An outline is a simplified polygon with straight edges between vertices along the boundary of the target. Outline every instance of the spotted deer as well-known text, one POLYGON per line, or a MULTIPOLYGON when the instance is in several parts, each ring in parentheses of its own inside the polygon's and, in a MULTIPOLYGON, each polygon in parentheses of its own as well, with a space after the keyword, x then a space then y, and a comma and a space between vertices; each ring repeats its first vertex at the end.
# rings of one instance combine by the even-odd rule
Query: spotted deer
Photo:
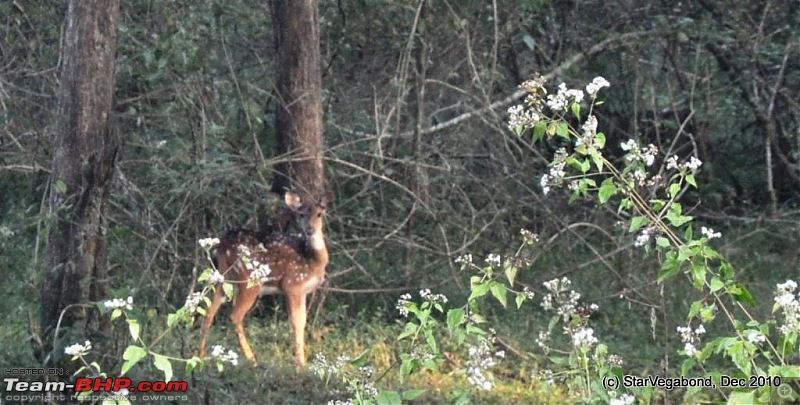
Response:
MULTIPOLYGON (((330 192, 324 195, 317 204, 305 204, 296 194, 288 191, 285 195, 285 202, 301 227, 302 233, 298 235, 283 233, 267 235, 247 230, 230 230, 223 235, 217 245, 211 249, 210 254, 215 269, 224 275, 226 281, 235 284, 234 307, 230 316, 244 355, 252 365, 256 365, 256 360, 244 330, 244 319, 261 295, 283 292, 286 296, 289 318, 294 337, 295 362, 298 368, 304 366, 306 362, 304 340, 307 315, 306 297, 324 281, 326 268, 329 258, 323 231, 323 217, 334 198, 330 192)), ((199 356, 204 357, 208 334, 218 310, 225 299, 221 285, 217 285, 203 324, 199 356)))

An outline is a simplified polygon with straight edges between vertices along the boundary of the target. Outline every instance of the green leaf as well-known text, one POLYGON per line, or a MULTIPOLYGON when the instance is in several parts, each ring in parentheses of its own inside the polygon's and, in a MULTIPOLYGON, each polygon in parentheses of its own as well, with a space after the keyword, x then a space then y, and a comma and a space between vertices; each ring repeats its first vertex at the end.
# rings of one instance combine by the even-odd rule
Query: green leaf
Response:
POLYGON ((693 216, 687 216, 677 215, 673 212, 667 212, 666 218, 670 221, 671 225, 675 227, 679 227, 693 220, 693 216))
POLYGON ((490 284, 488 283, 479 283, 481 284, 477 284, 472 287, 472 291, 470 296, 467 301, 471 301, 475 299, 485 295, 489 292, 490 284))
POLYGON ((696 180, 693 174, 687 174, 685 178, 687 183, 691 185, 695 188, 697 188, 698 187, 696 181, 696 180))
POLYGON ((135 345, 128 346, 123 355, 124 362, 121 369, 121 375, 125 374, 137 363, 141 360, 147 355, 147 351, 143 348, 135 345))
POLYGON ((699 290, 702 290, 705 282, 707 270, 704 265, 693 265, 690 271, 694 287, 699 290))
POLYGON ((447 326, 450 333, 451 337, 464 321, 465 317, 465 310, 462 308, 456 308, 448 311, 447 316, 447 326))
POLYGON ((676 197, 680 191, 681 187, 680 184, 676 183, 672 183, 669 187, 669 197, 672 199, 676 198, 676 197))
POLYGON ((402 395, 402 399, 408 401, 412 401, 418 398, 426 392, 426 390, 422 389, 417 389, 415 390, 407 390, 403 391, 402 395))
POLYGON ((170 382, 173 375, 173 371, 172 366, 170 360, 166 357, 162 355, 158 354, 154 354, 154 366, 159 370, 164 371, 164 381, 170 382))
POLYGON ((169 313, 167 319, 167 324, 168 328, 171 328, 177 324, 177 322, 183 317, 178 313, 169 313))
POLYGON ((603 181, 600 187, 598 194, 600 204, 604 204, 613 196, 617 193, 617 189, 614 183, 612 178, 610 177, 603 181))
POLYGON ((381 405, 398 405, 402 404, 402 397, 398 392, 394 391, 381 391, 375 398, 376 402, 381 405))
POLYGON ((658 277, 658 281, 660 282, 670 278, 676 275, 680 270, 680 262, 673 257, 667 257, 662 266, 659 272, 658 277))
POLYGON ((628 232, 630 233, 634 233, 643 227, 647 222, 647 218, 644 216, 635 216, 631 218, 631 220, 628 232))
POLYGON ((572 103, 571 106, 571 110, 573 114, 576 119, 580 119, 580 115, 581 105, 578 103, 572 103))
POLYGON ((597 144, 598 149, 602 149, 605 145, 606 143, 606 139, 604 133, 600 132, 599 131, 596 135, 595 140, 596 146, 597 144))
POLYGON ((518 292, 516 295, 515 301, 517 306, 517 309, 521 308, 521 306, 524 302, 526 298, 526 296, 524 293, 518 292))
POLYGON ((656 245, 663 248, 669 248, 671 245, 670 241, 665 237, 661 236, 657 236, 659 237, 656 237, 656 245))
POLYGON ((191 373, 198 366, 204 364, 203 360, 198 357, 199 356, 194 356, 186 361, 186 368, 185 368, 187 373, 191 373))
POLYGON ((233 284, 228 282, 224 282, 222 285, 224 294, 228 299, 229 300, 233 300, 234 294, 234 288, 233 284))
POLYGON ((514 264, 506 264, 504 270, 507 280, 508 278, 509 286, 513 287, 515 279, 515 278, 519 269, 518 267, 513 265, 514 264))
POLYGON ((117 318, 122 315, 122 313, 121 309, 117 308, 113 310, 111 315, 110 320, 113 321, 117 318))
POLYGON ((127 319, 127 321, 129 329, 131 336, 134 341, 139 340, 141 326, 137 320, 135 319, 127 319))
POLYGON ((539 121, 534 124, 533 130, 532 143, 536 143, 544 137, 546 130, 546 126, 543 121, 539 121))
POLYGON ((491 290, 492 294, 502 305, 505 309, 507 306, 507 302, 506 297, 507 291, 505 287, 501 284, 497 282, 491 282, 491 290))
POLYGON ((711 292, 715 292, 719 290, 724 287, 724 283, 717 277, 715 276, 711 278, 710 284, 710 288, 711 292))
POLYGON ((569 127, 567 123, 563 121, 562 121, 558 123, 556 130, 556 135, 563 138, 568 139, 569 139, 569 127))
POLYGON ((57 180, 54 184, 53 187, 57 193, 63 194, 67 192, 67 187, 65 183, 61 180, 57 180))
POLYGON ((701 310, 702 308, 703 302, 701 301, 695 301, 690 305, 690 309, 687 318, 690 319, 697 315, 701 310))
POLYGON ((754 307, 756 303, 751 293, 747 290, 745 286, 739 283, 734 283, 729 285, 727 289, 728 293, 733 297, 734 301, 744 303, 754 307))

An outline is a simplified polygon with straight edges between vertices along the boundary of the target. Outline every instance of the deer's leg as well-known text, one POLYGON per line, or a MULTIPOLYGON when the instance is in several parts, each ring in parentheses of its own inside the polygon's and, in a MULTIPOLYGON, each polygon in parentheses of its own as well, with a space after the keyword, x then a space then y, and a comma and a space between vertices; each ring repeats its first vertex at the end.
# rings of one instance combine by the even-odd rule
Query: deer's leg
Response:
POLYGON ((207 309, 206 316, 204 319, 202 331, 202 336, 199 349, 199 357, 203 358, 205 354, 206 345, 209 332, 214 320, 216 314, 223 302, 224 297, 223 292, 222 285, 218 283, 215 287, 211 306, 207 309))
POLYGON ((297 368, 302 368, 306 362, 304 340, 307 315, 306 304, 306 295, 301 293, 293 293, 287 292, 287 296, 289 315, 291 326, 293 331, 295 351, 295 361, 297 368))
POLYGON ((234 325, 237 336, 244 355, 250 363, 254 366, 256 365, 256 360, 251 347, 248 343, 244 329, 243 322, 245 317, 257 301, 260 293, 260 286, 256 285, 250 288, 243 285, 237 289, 237 297, 230 317, 231 321, 234 325))

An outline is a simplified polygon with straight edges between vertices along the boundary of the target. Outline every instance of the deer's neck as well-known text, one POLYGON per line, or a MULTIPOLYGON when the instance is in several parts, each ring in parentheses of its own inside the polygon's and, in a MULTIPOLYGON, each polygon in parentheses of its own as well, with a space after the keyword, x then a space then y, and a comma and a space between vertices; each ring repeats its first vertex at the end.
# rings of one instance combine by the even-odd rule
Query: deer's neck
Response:
POLYGON ((329 261, 329 257, 327 247, 325 241, 324 236, 321 232, 317 232, 307 239, 309 255, 309 260, 311 264, 322 269, 326 267, 329 261))

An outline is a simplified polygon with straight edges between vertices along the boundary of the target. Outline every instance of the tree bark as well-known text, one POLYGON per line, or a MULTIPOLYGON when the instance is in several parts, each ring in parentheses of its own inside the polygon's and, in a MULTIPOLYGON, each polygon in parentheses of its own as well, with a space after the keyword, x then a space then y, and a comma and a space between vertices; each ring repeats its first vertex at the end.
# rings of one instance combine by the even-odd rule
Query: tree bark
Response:
POLYGON ((41 291, 41 329, 45 350, 49 349, 62 313, 61 328, 74 325, 79 321, 88 322, 91 315, 81 304, 104 297, 108 266, 104 238, 104 209, 114 168, 118 141, 109 128, 109 118, 112 107, 115 59, 116 35, 119 0, 71 0, 69 4, 63 48, 56 126, 52 142, 52 165, 49 202, 50 214, 53 220, 49 231, 44 279, 41 291))
POLYGON ((278 60, 277 67, 277 86, 278 105, 276 115, 277 154, 289 157, 287 162, 277 164, 274 169, 272 191, 281 195, 291 187, 305 199, 317 199, 324 191, 323 140, 319 27, 318 0, 272 0, 272 11, 278 60))

